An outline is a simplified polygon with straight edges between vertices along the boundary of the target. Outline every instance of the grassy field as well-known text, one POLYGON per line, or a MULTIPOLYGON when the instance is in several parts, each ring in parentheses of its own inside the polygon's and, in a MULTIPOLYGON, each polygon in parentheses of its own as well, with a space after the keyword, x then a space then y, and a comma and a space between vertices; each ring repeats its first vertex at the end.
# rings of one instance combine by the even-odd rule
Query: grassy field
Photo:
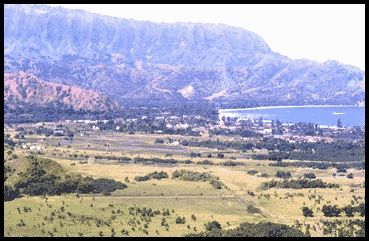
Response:
MULTIPOLYGON (((324 204, 336 204, 341 207, 351 204, 355 198, 354 206, 365 200, 365 189, 362 185, 365 180, 365 170, 347 170, 355 175, 353 179, 331 176, 335 169, 319 170, 308 168, 278 167, 268 166, 269 161, 257 161, 244 158, 243 154, 235 150, 222 151, 227 156, 223 159, 205 157, 209 153, 219 153, 216 149, 175 146, 153 143, 157 138, 188 139, 193 137, 138 134, 132 135, 108 132, 88 132, 88 135, 75 137, 72 142, 59 137, 26 136, 23 142, 38 143, 44 148, 39 155, 54 160, 68 171, 86 176, 110 178, 128 184, 128 189, 114 191, 111 196, 91 195, 70 195, 39 197, 24 197, 5 203, 4 236, 112 236, 126 236, 128 231, 128 236, 182 236, 188 233, 204 231, 204 224, 213 220, 219 221, 224 229, 233 228, 242 222, 270 221, 292 225, 298 220, 302 225, 301 229, 305 231, 305 225, 310 224, 312 228, 310 232, 312 236, 324 236, 320 225, 322 220, 330 220, 365 219, 357 216, 350 218, 345 216, 328 218, 323 216, 320 210, 324 204), (88 163, 82 164, 75 158, 68 156, 72 154, 117 156, 134 158, 138 156, 148 158, 154 157, 198 161, 206 159, 212 161, 216 164, 227 161, 244 162, 243 166, 202 165, 194 164, 160 165, 123 164, 107 160, 99 162, 90 158, 88 163), (298 178, 309 172, 314 172, 318 178, 326 182, 339 184, 341 188, 313 189, 276 189, 260 190, 262 182, 278 179, 274 176, 278 170, 290 171, 293 178, 298 178), (173 172, 180 169, 185 169, 198 172, 206 172, 218 177, 226 188, 216 189, 207 182, 198 182, 184 181, 170 178, 173 172), (140 215, 129 215, 129 207, 149 208, 156 210, 170 209, 170 216, 156 215, 147 222, 140 215), (146 175, 155 171, 163 171, 169 173, 169 178, 139 182, 134 181, 134 177, 146 175), (301 210, 303 206, 311 207, 315 217, 304 218, 301 210), (261 210, 261 214, 253 214, 247 211, 249 204, 261 210), (186 217, 186 224, 175 224, 176 216, 186 217), (204 154, 202 158, 190 158, 189 152, 199 152, 204 154), (168 228, 160 224, 163 217, 168 224, 168 228), (255 175, 246 174, 250 170, 257 170, 255 175), (269 177, 260 177, 260 173, 267 173, 269 177), (192 214, 196 215, 196 220, 191 219, 192 214)), ((19 172, 27 168, 22 164, 21 157, 6 162, 19 172)), ((15 148, 14 153, 20 157, 30 153, 29 149, 15 148)), ((8 179, 7 183, 15 183, 17 176, 8 179)))

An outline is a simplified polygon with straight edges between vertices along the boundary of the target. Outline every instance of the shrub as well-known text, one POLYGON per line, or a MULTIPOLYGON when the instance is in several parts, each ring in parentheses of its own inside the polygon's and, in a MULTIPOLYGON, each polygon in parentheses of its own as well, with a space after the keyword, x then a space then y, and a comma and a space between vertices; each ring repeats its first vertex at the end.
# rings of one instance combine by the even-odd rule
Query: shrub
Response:
POLYGON ((208 160, 205 160, 197 162, 197 164, 204 165, 214 165, 214 163, 212 161, 208 160))
POLYGON ((201 157, 201 153, 199 153, 191 152, 190 155, 190 157, 201 157))
POLYGON ((118 181, 117 181, 110 179, 104 178, 100 178, 98 179, 93 179, 91 182, 93 190, 93 192, 99 192, 97 193, 106 192, 112 192, 119 189, 123 189, 127 188, 127 185, 118 181))
POLYGON ((188 181, 206 181, 210 180, 212 176, 211 175, 207 173, 203 173, 192 171, 181 169, 182 170, 177 170, 172 174, 172 178, 177 178, 181 180, 188 181))
POLYGON ((254 175, 259 172, 255 170, 250 170, 246 172, 248 173, 246 174, 252 175, 254 175))
POLYGON ((360 216, 364 217, 365 215, 365 203, 361 203, 361 205, 360 203, 358 207, 357 205, 356 212, 357 210, 360 214, 360 216))
POLYGON ((279 181, 273 180, 268 182, 264 182, 260 185, 262 189, 267 189, 275 187, 276 188, 290 188, 294 189, 313 188, 337 188, 341 187, 337 184, 331 183, 326 183, 324 182, 320 179, 313 180, 303 179, 299 179, 295 180, 287 180, 279 181))
POLYGON ((262 173, 261 172, 260 177, 268 178, 269 176, 270 175, 266 173, 262 173))
POLYGON ((194 233, 186 236, 193 237, 252 237, 303 237, 308 236, 299 230, 283 224, 268 222, 261 222, 259 223, 242 223, 234 229, 226 230, 212 229, 209 231, 198 233, 194 233))
POLYGON ((222 165, 225 166, 232 166, 243 165, 245 164, 241 162, 227 161, 225 162, 223 162, 222 165))
POLYGON ((289 172, 281 171, 277 171, 276 176, 276 177, 286 179, 291 177, 291 173, 289 172))
POLYGON ((136 176, 134 179, 134 180, 139 182, 146 181, 151 179, 155 179, 159 180, 163 178, 167 178, 170 176, 165 172, 164 171, 158 172, 156 171, 152 173, 147 174, 149 175, 141 176, 136 176))
POLYGON ((305 206, 303 208, 302 206, 302 211, 304 216, 307 217, 312 217, 314 216, 313 213, 312 209, 309 208, 305 206))
POLYGON ((317 178, 315 177, 317 176, 313 173, 305 173, 304 176, 304 178, 313 179, 317 178))
POLYGON ((226 156, 222 153, 218 153, 217 156, 218 158, 222 159, 226 156))
POLYGON ((213 187, 217 189, 221 189, 224 184, 218 180, 219 178, 208 173, 203 172, 203 173, 181 169, 174 172, 173 171, 172 177, 173 179, 177 178, 184 181, 196 181, 194 182, 203 181, 209 181, 209 182, 213 187))
POLYGON ((345 212, 345 213, 347 217, 352 217, 354 216, 355 208, 349 205, 350 206, 346 206, 341 209, 345 212))
POLYGON ((190 160, 186 160, 182 163, 187 164, 189 164, 194 163, 190 160))
POLYGON ((207 222, 209 223, 205 224, 205 229, 206 231, 221 230, 221 224, 217 221, 213 220, 215 221, 207 222))
POLYGON ((352 179, 353 179, 353 173, 351 173, 347 175, 347 178, 352 179))
POLYGON ((150 179, 149 176, 136 176, 134 179, 135 181, 140 182, 146 181, 150 179))
POLYGON ((160 139, 156 139, 155 142, 155 144, 163 144, 164 142, 164 140, 160 139))
POLYGON ((185 140, 184 139, 181 143, 181 145, 186 146, 190 145, 189 144, 189 141, 185 140))
POLYGON ((246 210, 248 210, 246 211, 252 214, 261 214, 261 210, 260 209, 255 207, 252 205, 248 205, 246 210))
POLYGON ((345 167, 340 166, 335 169, 337 169, 337 173, 343 172, 341 173, 346 173, 347 171, 345 167))
POLYGON ((167 178, 170 176, 165 172, 163 171, 159 172, 155 171, 155 172, 148 174, 150 178, 159 180, 163 178, 167 178))
POLYGON ((184 224, 186 222, 185 217, 182 217, 178 216, 175 221, 176 224, 184 224))
POLYGON ((211 181, 210 179, 210 184, 216 189, 222 189, 222 183, 220 181, 213 179, 211 181))
POLYGON ((20 196, 19 190, 8 186, 9 185, 4 185, 4 201, 9 201, 13 200, 18 197, 20 196))
POLYGON ((324 215, 324 216, 329 217, 336 217, 340 216, 340 214, 341 210, 339 209, 337 205, 331 206, 333 205, 324 205, 322 209, 322 211, 324 215))

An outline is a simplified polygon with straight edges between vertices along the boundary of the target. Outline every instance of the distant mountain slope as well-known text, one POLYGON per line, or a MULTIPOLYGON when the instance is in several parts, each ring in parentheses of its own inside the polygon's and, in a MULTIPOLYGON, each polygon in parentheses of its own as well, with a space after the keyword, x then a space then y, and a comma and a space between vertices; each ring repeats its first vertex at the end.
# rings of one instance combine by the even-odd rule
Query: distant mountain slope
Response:
POLYGON ((226 103, 233 102, 260 105, 343 104, 356 104, 364 101, 364 72, 356 67, 342 64, 335 61, 329 61, 322 63, 306 60, 294 60, 272 51, 261 37, 244 29, 224 25, 184 23, 168 24, 129 20, 93 14, 84 11, 37 5, 5 5, 4 26, 4 67, 6 71, 23 71, 32 73, 42 79, 97 90, 122 103, 126 100, 173 100, 177 101, 200 100, 226 103))
POLYGON ((117 104, 96 91, 83 89, 75 86, 68 86, 50 82, 46 82, 39 79, 34 75, 22 72, 17 73, 4 73, 4 96, 5 108, 8 110, 24 109, 22 108, 35 109, 45 107, 51 107, 57 110, 65 110, 89 112, 97 112, 112 111, 120 107, 117 104))

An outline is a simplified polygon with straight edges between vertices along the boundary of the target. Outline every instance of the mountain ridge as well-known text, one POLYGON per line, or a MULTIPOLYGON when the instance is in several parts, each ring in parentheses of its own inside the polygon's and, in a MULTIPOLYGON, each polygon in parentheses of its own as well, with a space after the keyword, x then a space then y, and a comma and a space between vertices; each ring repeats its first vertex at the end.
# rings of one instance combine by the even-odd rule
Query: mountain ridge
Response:
POLYGON ((5 109, 12 110, 24 108, 31 106, 35 108, 40 108, 52 106, 57 110, 65 110, 99 112, 112 111, 120 108, 118 104, 111 101, 108 98, 93 90, 88 90, 75 86, 70 86, 44 81, 29 73, 21 72, 16 73, 4 73, 4 93, 5 109))
POLYGON ((222 24, 172 23, 155 23, 148 21, 137 21, 91 13, 81 10, 72 10, 40 5, 38 6, 5 6, 4 31, 4 69, 8 72, 24 71, 32 73, 39 78, 98 91, 123 104, 125 100, 153 99, 179 101, 197 100, 226 103, 231 102, 248 103, 253 106, 263 105, 326 104, 357 104, 364 101, 365 90, 360 87, 364 81, 365 72, 354 66, 345 65, 333 60, 320 63, 315 61, 300 59, 294 60, 271 50, 267 43, 258 35, 247 30, 222 24))

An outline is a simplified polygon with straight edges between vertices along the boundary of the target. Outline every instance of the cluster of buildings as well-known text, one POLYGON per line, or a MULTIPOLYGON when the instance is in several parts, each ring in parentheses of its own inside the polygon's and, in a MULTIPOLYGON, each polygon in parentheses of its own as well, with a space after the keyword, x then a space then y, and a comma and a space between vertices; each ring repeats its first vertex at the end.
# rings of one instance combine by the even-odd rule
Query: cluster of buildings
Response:
MULTIPOLYGON (((218 120, 212 120, 206 117, 199 115, 187 115, 175 116, 165 112, 161 113, 158 113, 154 116, 149 116, 145 115, 139 116, 133 116, 136 118, 118 118, 113 120, 81 120, 67 121, 65 122, 81 123, 88 124, 93 131, 100 131, 104 124, 105 128, 108 124, 110 130, 122 131, 124 125, 141 126, 148 126, 153 127, 155 133, 166 133, 167 129, 176 130, 180 130, 197 132, 201 135, 208 135, 210 130, 222 130, 235 132, 245 130, 247 130, 259 133, 266 137, 271 136, 285 140, 291 143, 298 142, 310 142, 312 143, 321 141, 330 142, 334 140, 325 134, 335 134, 344 129, 336 126, 314 125, 314 134, 310 135, 306 134, 301 134, 304 127, 296 125, 292 123, 283 123, 266 119, 256 119, 241 117, 243 118, 221 118, 218 120), (318 134, 318 127, 320 132, 318 134), (320 134, 324 132, 324 135, 320 134)), ((63 130, 55 130, 54 132, 60 132, 63 130)))

